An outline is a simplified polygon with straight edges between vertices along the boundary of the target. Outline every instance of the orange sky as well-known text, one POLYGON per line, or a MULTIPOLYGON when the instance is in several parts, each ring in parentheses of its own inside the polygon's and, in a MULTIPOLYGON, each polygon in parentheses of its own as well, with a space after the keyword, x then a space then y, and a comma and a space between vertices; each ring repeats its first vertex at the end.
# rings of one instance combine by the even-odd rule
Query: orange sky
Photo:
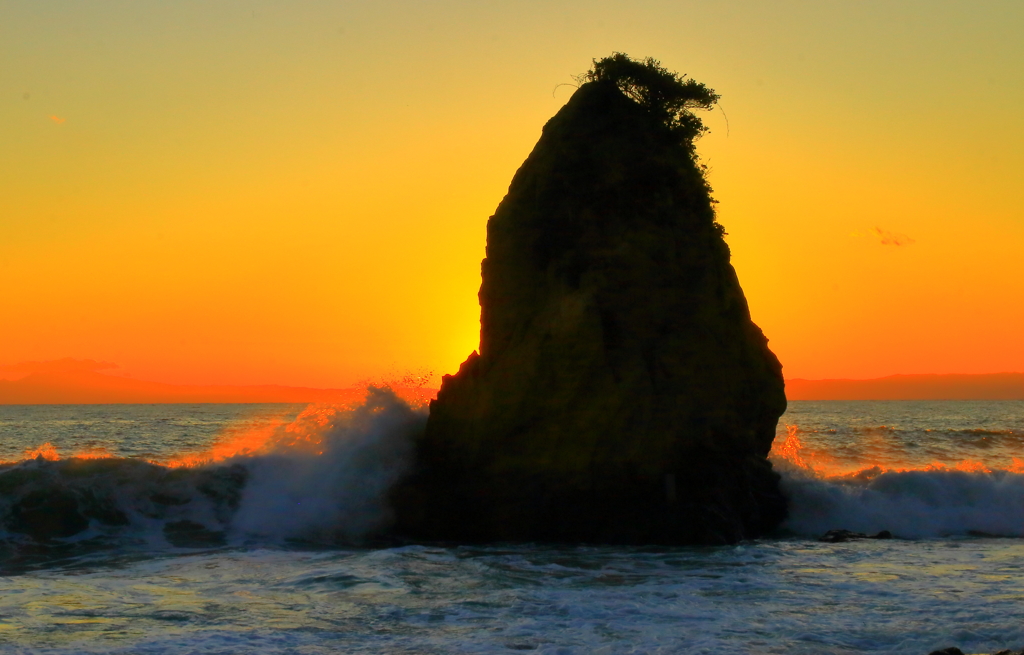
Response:
POLYGON ((872 377, 900 373, 1024 372, 1024 183, 1024 5, 1018 2, 655 2, 382 2, 358 6, 309 0, 200 3, 10 0, 0 5, 0 327, 0 365, 72 357, 117 362, 120 373, 164 382, 346 386, 365 379, 416 371, 452 372, 477 343, 477 293, 486 222, 546 121, 569 98, 571 77, 614 50, 656 58, 722 93, 721 109, 704 117, 713 132, 699 142, 751 311, 792 378, 872 377))

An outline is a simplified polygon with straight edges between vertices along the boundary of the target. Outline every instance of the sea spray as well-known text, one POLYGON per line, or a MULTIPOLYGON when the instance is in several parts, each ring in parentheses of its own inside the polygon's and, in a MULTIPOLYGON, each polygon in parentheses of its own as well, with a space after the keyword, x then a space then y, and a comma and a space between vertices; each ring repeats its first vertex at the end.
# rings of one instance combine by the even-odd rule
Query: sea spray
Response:
POLYGON ((231 524, 233 532, 279 538, 295 538, 322 541, 356 541, 388 524, 392 516, 386 501, 387 490, 412 466, 413 440, 426 422, 426 410, 412 408, 388 389, 371 387, 364 404, 354 409, 322 408, 305 412, 282 431, 284 438, 267 452, 246 462, 251 477, 244 490, 241 505, 231 524))

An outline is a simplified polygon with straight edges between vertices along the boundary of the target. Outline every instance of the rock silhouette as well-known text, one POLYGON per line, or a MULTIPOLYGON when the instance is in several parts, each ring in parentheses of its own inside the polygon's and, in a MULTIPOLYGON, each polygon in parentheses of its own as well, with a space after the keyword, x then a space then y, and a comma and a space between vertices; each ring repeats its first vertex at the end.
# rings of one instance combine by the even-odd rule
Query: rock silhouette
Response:
POLYGON ((417 450, 418 469, 393 493, 399 532, 414 538, 465 541, 523 541, 692 544, 726 543, 763 534, 785 518, 785 502, 767 457, 785 401, 781 366, 750 316, 692 144, 655 113, 624 93, 614 80, 589 78, 548 124, 487 226, 487 252, 482 264, 480 352, 471 354, 455 376, 445 376, 417 450))

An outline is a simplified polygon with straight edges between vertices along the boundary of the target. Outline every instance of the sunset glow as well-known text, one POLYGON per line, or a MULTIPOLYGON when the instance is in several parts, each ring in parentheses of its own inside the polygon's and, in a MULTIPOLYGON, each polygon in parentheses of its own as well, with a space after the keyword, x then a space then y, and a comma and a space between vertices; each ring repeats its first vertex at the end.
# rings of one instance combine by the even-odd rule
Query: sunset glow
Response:
POLYGON ((484 253, 485 224, 546 122, 574 92, 572 77, 615 50, 654 58, 720 92, 722 109, 702 116, 712 132, 698 142, 750 310, 791 378, 866 378, 902 373, 990 373, 1024 370, 1024 273, 1019 263, 1024 244, 1024 39, 1024 5, 1018 2, 703 3, 681 2, 501 4, 421 3, 285 3, 33 2, 14 0, 0 9, 0 312, 0 365, 73 358, 115 363, 113 374, 175 384, 273 384, 339 388, 412 371, 452 373, 478 344, 480 263, 484 253))
POLYGON ((799 437, 800 429, 797 425, 786 425, 786 436, 775 440, 769 457, 775 465, 791 471, 795 469, 809 475, 824 479, 857 479, 870 478, 888 472, 929 471, 958 471, 966 473, 991 473, 996 470, 1019 474, 1024 473, 1024 460, 1013 456, 1002 466, 989 466, 984 463, 970 459, 965 459, 950 463, 935 461, 925 464, 916 464, 909 462, 892 462, 891 457, 879 462, 860 462, 855 466, 845 465, 826 450, 816 450, 807 446, 799 437))
MULTIPOLYGON (((110 457, 114 455, 103 448, 92 448, 80 450, 68 455, 62 455, 59 451, 53 444, 46 442, 39 446, 34 448, 25 449, 22 459, 27 460, 40 458, 49 461, 58 461, 62 459, 98 459, 110 457)), ((12 464, 16 461, 6 461, 0 460, 0 464, 12 464)))

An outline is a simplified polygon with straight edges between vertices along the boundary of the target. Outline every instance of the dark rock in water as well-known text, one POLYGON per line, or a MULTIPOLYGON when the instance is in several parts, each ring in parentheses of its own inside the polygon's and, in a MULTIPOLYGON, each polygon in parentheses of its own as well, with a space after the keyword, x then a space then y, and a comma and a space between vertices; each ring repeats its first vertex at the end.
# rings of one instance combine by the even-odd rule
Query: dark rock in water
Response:
POLYGON ((175 496, 161 492, 155 492, 149 496, 149 500, 156 505, 169 506, 177 506, 186 505, 193 499, 186 497, 175 496))
POLYGON ((163 532, 168 542, 177 547, 196 548, 219 546, 225 544, 225 532, 212 530, 199 523, 187 519, 166 523, 163 532))
POLYGON ((76 461, 53 463, 42 460, 27 462, 23 465, 0 472, 0 490, 10 504, 5 513, 0 511, 0 526, 16 533, 27 535, 39 541, 72 537, 88 528, 92 519, 102 526, 123 526, 129 523, 128 518, 109 495, 87 486, 73 484, 88 476, 82 470, 97 466, 94 461, 83 465, 76 461))
POLYGON ((111 500, 88 489, 77 489, 54 485, 38 487, 16 497, 9 511, 9 519, 3 523, 10 531, 28 535, 40 541, 71 537, 88 528, 90 518, 102 525, 114 526, 128 525, 128 518, 111 500))
POLYGON ((818 539, 819 542, 840 543, 853 540, 868 539, 890 539, 894 537, 891 532, 887 530, 883 530, 874 535, 870 535, 842 529, 834 529, 827 532, 818 539))
POLYGON ((90 521, 81 514, 77 495, 65 490, 59 489, 41 489, 29 492, 20 498, 11 508, 11 518, 7 525, 11 531, 28 535, 38 540, 43 541, 55 538, 65 538, 73 536, 88 527, 90 521))
POLYGON ((540 141, 514 177, 507 195, 487 224, 487 255, 482 264, 480 352, 471 354, 455 376, 445 376, 418 448, 418 470, 393 493, 400 532, 414 538, 463 541, 528 540, 567 542, 703 544, 727 543, 764 534, 785 518, 785 501, 767 456, 786 403, 781 366, 759 328, 752 323, 704 177, 691 152, 664 123, 610 82, 586 82, 545 127, 540 141))

